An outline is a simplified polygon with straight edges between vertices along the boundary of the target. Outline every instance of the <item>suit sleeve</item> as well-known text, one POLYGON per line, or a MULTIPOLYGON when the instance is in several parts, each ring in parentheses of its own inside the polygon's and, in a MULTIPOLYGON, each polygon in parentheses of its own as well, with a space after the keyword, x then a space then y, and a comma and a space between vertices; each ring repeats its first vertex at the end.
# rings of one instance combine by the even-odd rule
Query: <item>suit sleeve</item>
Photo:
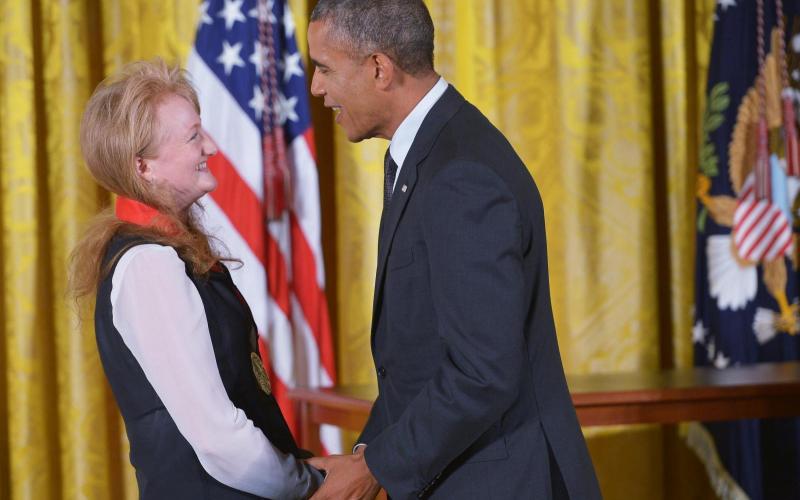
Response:
POLYGON ((447 466, 495 423, 517 398, 526 350, 523 333, 525 309, 520 216, 516 201, 506 183, 490 168, 474 162, 458 161, 443 167, 422 192, 424 207, 423 232, 429 256, 430 284, 438 331, 446 351, 435 375, 412 401, 397 421, 371 440, 365 454, 369 468, 393 498, 412 498, 432 484, 447 466))
POLYGON ((369 417, 356 443, 368 445, 373 438, 383 426, 382 423, 383 417, 381 409, 382 407, 381 396, 378 395, 370 411, 369 417))

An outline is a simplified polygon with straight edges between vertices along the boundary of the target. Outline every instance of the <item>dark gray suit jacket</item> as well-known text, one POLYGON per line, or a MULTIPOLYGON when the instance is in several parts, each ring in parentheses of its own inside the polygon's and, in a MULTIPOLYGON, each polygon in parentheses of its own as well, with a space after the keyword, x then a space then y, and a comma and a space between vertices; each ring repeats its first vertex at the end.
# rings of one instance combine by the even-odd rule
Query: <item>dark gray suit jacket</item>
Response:
POLYGON ((569 498, 584 500, 600 497, 597 481, 566 385, 551 310, 542 199, 527 169, 503 135, 451 86, 426 116, 399 174, 391 204, 382 216, 372 329, 372 348, 380 392, 359 442, 367 443, 366 462, 393 499, 418 498, 466 499, 569 498))

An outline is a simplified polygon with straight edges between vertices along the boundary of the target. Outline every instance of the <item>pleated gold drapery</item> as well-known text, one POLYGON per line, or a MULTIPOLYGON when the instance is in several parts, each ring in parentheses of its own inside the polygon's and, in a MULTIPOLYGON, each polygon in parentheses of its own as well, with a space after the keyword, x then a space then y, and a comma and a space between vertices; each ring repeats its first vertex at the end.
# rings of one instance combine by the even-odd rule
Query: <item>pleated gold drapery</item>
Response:
MULTIPOLYGON (((691 343, 686 335, 691 301, 693 252, 692 214, 698 102, 702 97, 714 2, 662 2, 654 6, 636 1, 576 1, 428 0, 437 29, 436 62, 438 70, 505 133, 530 168, 544 196, 549 234, 551 278, 563 358, 570 373, 658 367, 660 314, 667 315, 670 323, 683 330, 674 336, 674 358, 677 363, 689 362, 691 343), (665 256, 672 272, 661 277, 658 265, 665 256), (660 304, 659 291, 667 286, 672 292, 665 304, 660 304), (662 237, 656 222, 669 224, 662 237)), ((382 160, 387 143, 374 140, 351 146, 340 131, 335 132, 338 274, 349 277, 339 287, 342 377, 349 381, 371 381, 373 367, 343 361, 367 356, 374 265, 376 233, 381 204, 382 160)))
POLYGON ((78 145, 78 125, 85 102, 98 81, 127 61, 159 55, 174 63, 184 59, 194 33, 196 4, 193 0, 148 2, 118 0, 2 1, 0 12, 1 61, 0 68, 0 227, 1 323, 0 361, 0 499, 136 498, 136 491, 127 457, 121 423, 99 364, 90 315, 81 326, 65 294, 67 256, 78 237, 83 223, 110 199, 98 189, 83 166, 78 145))
MULTIPOLYGON (((714 1, 562 0, 428 0, 438 30, 436 60, 440 72, 502 129, 533 172, 544 198, 548 227, 552 290, 562 354, 568 372, 585 373, 657 368, 664 363, 688 364, 693 242, 692 221, 697 128, 714 1)), ((196 0, 139 1, 133 0, 0 0, 0 299, 0 499, 136 498, 135 486, 128 461, 123 429, 97 358, 90 317, 80 326, 65 297, 66 257, 86 220, 109 200, 82 168, 78 146, 78 121, 84 104, 96 82, 128 61, 159 55, 168 61, 183 61, 193 39, 197 14, 196 0)), ((316 114, 324 210, 331 306, 335 310, 340 382, 369 384, 375 380, 369 354, 369 329, 381 196, 383 140, 352 145, 332 129, 328 116, 316 114)), ((688 460, 666 432, 653 426, 590 432, 590 445, 606 498, 667 498, 673 459, 688 460)), ((303 34, 309 0, 290 1, 303 34)))

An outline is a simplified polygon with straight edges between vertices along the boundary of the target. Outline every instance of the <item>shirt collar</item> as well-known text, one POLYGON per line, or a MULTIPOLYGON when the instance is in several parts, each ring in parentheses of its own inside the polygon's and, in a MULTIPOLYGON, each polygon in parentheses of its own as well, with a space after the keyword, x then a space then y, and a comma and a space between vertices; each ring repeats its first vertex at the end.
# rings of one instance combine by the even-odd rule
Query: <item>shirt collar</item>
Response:
POLYGON ((435 104, 447 90, 448 84, 442 76, 437 82, 400 124, 392 138, 389 149, 392 158, 398 166, 398 171, 394 181, 399 177, 399 172, 414 140, 424 119, 435 104))

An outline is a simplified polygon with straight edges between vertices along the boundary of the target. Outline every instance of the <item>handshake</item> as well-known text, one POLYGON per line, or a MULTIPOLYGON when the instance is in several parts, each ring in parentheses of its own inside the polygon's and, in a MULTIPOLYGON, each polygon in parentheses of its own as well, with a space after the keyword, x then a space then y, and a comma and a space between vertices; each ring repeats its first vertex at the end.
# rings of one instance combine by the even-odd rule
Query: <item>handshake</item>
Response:
POLYGON ((325 457, 318 457, 310 458, 306 462, 310 465, 325 472, 325 478, 322 485, 310 499, 315 500, 340 500, 344 499, 351 500, 374 499, 380 491, 380 486, 366 464, 364 453, 366 445, 357 447, 353 455, 337 455, 325 457))

